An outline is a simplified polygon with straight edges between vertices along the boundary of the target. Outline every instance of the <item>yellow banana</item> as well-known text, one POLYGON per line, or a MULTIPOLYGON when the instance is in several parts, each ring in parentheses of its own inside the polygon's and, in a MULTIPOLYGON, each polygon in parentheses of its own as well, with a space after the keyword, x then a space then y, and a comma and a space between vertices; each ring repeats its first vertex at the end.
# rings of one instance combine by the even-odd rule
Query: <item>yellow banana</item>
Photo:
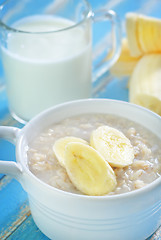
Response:
POLYGON ((137 64, 130 79, 129 86, 129 98, 130 102, 143 106, 161 115, 161 54, 150 54, 142 57, 142 58, 137 64))
POLYGON ((161 52, 161 20, 154 18, 141 15, 139 15, 138 24, 138 34, 140 46, 141 48, 144 53, 155 53, 161 52))
POLYGON ((135 69, 136 64, 140 58, 141 57, 133 57, 130 55, 130 51, 128 46, 128 42, 126 38, 122 39, 122 48, 120 56, 116 63, 111 67, 110 71, 112 75, 117 77, 128 76, 132 74, 134 67, 135 69))
POLYGON ((117 183, 116 180, 115 174, 113 170, 110 166, 104 159, 96 150, 89 146, 81 143, 71 142, 73 143, 68 143, 65 150, 65 166, 69 177, 77 189, 84 193, 88 195, 102 195, 106 194, 110 192, 115 188, 117 183))
POLYGON ((126 31, 128 42, 129 47, 130 51, 130 55, 134 57, 138 57, 142 55, 142 51, 139 44, 138 37, 138 31, 137 24, 138 14, 132 13, 128 13, 126 16, 126 31))
POLYGON ((128 13, 126 16, 126 30, 128 41, 131 56, 137 57, 142 55, 146 53, 156 53, 161 52, 161 46, 160 42, 161 36, 161 20, 159 19, 146 16, 140 14, 132 13, 128 13))
POLYGON ((65 148, 68 143, 73 142, 80 142, 84 144, 88 144, 88 142, 80 138, 74 137, 69 137, 71 136, 67 137, 66 137, 58 139, 54 144, 53 149, 54 152, 58 160, 61 165, 61 166, 65 167, 64 161, 65 155, 65 148))
POLYGON ((93 148, 100 152, 100 153, 105 159, 112 167, 124 167, 129 165, 132 164, 134 157, 134 151, 129 139, 121 132, 118 130, 114 128, 107 126, 102 126, 93 131, 93 132, 91 136, 90 143, 93 148))

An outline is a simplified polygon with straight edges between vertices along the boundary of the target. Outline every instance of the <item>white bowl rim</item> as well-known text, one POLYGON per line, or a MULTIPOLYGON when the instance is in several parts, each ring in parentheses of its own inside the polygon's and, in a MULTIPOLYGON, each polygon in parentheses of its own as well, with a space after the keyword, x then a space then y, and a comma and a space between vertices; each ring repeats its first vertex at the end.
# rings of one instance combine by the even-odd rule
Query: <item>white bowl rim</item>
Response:
MULTIPOLYGON (((95 196, 80 194, 73 193, 62 190, 52 186, 44 182, 34 175, 24 163, 24 160, 19 163, 22 164, 23 168, 28 175, 35 180, 41 185, 51 191, 55 191, 56 193, 64 195, 68 197, 75 198, 83 199, 98 200, 117 200, 127 198, 132 198, 135 196, 142 195, 152 190, 156 187, 160 185, 161 185, 161 176, 156 179, 142 188, 138 189, 128 192, 119 194, 95 196)), ((107 99, 101 98, 91 98, 87 99, 84 99, 71 101, 57 105, 46 110, 42 112, 35 117, 24 126, 20 132, 20 136, 18 142, 17 152, 18 156, 21 151, 20 152, 20 147, 22 142, 24 138, 24 132, 35 122, 43 115, 46 115, 55 110, 61 107, 65 107, 72 104, 75 104, 83 102, 87 102, 91 101, 93 102, 97 101, 102 102, 116 102, 120 103, 124 105, 130 105, 130 106, 141 110, 142 111, 148 112, 148 113, 161 121, 161 117, 157 114, 148 109, 138 105, 131 103, 119 100, 107 99)))

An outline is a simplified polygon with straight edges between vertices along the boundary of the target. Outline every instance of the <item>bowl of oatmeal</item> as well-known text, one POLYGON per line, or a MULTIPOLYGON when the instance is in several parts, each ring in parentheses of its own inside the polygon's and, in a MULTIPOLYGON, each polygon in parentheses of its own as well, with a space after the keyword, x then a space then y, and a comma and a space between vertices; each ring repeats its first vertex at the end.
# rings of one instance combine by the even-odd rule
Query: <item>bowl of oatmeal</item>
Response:
POLYGON ((147 239, 161 224, 161 143, 161 118, 156 114, 144 108, 125 102, 103 99, 85 99, 62 104, 44 111, 29 122, 23 129, 4 127, 0 127, 0 136, 16 143, 16 155, 17 163, 0 161, 0 168, 2 173, 10 174, 19 181, 28 195, 32 215, 35 222, 41 231, 51 239, 58 240, 62 239, 93 240, 122 239, 126 240, 147 239))

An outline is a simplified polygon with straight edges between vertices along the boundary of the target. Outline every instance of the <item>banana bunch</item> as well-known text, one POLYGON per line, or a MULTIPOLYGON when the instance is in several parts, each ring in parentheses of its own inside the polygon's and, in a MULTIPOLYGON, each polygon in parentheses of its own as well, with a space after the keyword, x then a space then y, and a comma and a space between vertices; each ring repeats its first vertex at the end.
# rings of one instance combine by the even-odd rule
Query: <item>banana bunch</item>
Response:
POLYGON ((112 75, 119 77, 125 76, 129 76, 129 101, 136 104, 143 106, 161 115, 161 51, 161 20, 154 18, 145 16, 140 14, 132 13, 128 13, 126 16, 126 30, 127 38, 122 40, 122 49, 120 57, 113 67, 110 70, 112 75))
POLYGON ((124 167, 132 164, 134 157, 134 151, 132 146, 130 142, 123 133, 113 128, 106 126, 102 126, 92 132, 90 140, 90 144, 84 140, 80 138, 72 137, 66 137, 58 139, 54 144, 53 150, 61 166, 65 168, 70 179, 74 186, 79 190, 84 193, 88 195, 103 195, 113 191, 117 184, 116 177, 112 166, 117 167, 124 167))

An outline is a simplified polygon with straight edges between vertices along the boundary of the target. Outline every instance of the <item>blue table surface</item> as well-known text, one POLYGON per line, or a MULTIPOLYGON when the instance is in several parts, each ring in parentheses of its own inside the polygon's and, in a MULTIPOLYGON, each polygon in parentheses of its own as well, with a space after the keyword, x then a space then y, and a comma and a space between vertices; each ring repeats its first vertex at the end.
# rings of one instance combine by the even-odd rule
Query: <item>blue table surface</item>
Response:
MULTIPOLYGON (((10 240, 23 239, 31 239, 44 240, 48 239, 36 226, 31 215, 26 192, 22 188, 20 184, 14 179, 9 176, 4 175, 0 173, 0 240, 6 239, 10 240)), ((127 79, 115 79, 110 76, 106 76, 110 81, 96 97, 103 98, 108 98, 121 100, 128 101, 127 79)), ((136 9, 139 1, 131 1, 111 0, 107 1, 99 0, 101 1, 91 0, 90 2, 93 8, 96 9, 104 5, 117 11, 121 19, 124 19, 125 12, 129 11, 129 1, 130 3, 131 11, 136 9)), ((24 127, 19 123, 13 119, 9 112, 6 92, 4 87, 3 89, 0 89, 0 126, 9 126, 24 127)), ((7 161, 11 160, 15 161, 15 147, 10 143, 4 140, 0 139, 0 159, 7 161)), ((153 6, 156 1, 143 1, 146 7, 142 6, 142 9, 146 9, 146 13, 152 9, 148 10, 147 5, 154 9, 156 15, 160 14, 158 9, 153 6)), ((161 239, 161 228, 160 228, 147 240, 157 240, 161 239)), ((97 42, 98 38, 97 34, 100 29, 94 29, 94 41, 97 42)))

